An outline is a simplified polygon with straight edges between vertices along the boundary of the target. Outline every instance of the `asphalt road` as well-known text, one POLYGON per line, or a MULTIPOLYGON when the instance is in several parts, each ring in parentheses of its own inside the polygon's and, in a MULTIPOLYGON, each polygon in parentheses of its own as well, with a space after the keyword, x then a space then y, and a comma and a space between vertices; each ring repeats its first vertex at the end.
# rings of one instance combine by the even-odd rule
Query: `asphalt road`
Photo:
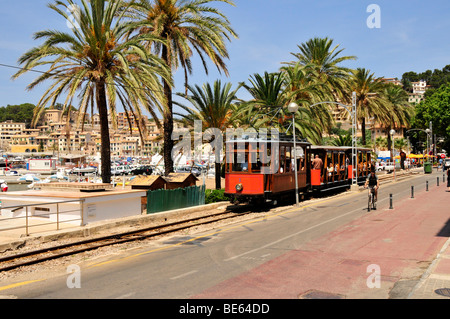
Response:
MULTIPOLYGON (((143 298, 162 299, 209 298, 208 291, 214 291, 214 287, 231 279, 246 273, 263 265, 267 267, 274 260, 291 251, 305 249, 307 244, 367 214, 367 192, 349 192, 323 199, 302 202, 300 207, 292 207, 286 210, 259 218, 200 233, 161 239, 131 250, 125 250, 115 254, 97 259, 90 259, 73 265, 69 262, 49 271, 44 268, 31 272, 11 281, 5 280, 0 286, 0 295, 21 298, 101 298, 112 299, 143 298)), ((425 191, 425 180, 435 184, 438 176, 442 179, 442 173, 433 172, 433 175, 416 175, 402 181, 382 185, 378 199, 378 211, 389 209, 389 194, 393 194, 393 204, 403 199, 410 197, 411 185, 414 185, 416 194, 425 191)), ((249 281, 246 285, 253 285, 256 289, 259 282, 249 281)), ((281 288, 274 282, 274 293, 281 288)), ((274 267, 272 272, 283 271, 274 267)), ((310 267, 317 267, 312 263, 310 267)))

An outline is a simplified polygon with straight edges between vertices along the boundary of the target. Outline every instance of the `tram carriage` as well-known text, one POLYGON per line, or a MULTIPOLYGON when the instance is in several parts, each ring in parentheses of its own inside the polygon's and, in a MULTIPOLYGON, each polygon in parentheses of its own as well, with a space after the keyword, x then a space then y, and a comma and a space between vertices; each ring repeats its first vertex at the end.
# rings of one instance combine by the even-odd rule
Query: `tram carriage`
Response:
MULTIPOLYGON (((227 158, 225 166, 225 195, 230 197, 239 201, 248 201, 261 202, 267 199, 276 199, 288 194, 292 194, 295 190, 294 160, 293 151, 293 138, 280 133, 278 140, 264 139, 236 139, 228 141, 226 146, 227 158), (266 161, 259 157, 263 154, 267 154, 266 161)), ((306 192, 310 187, 310 163, 307 159, 309 158, 311 144, 303 140, 296 139, 296 146, 297 170, 298 188, 300 192, 306 192)))
MULTIPOLYGON (((317 154, 324 164, 321 170, 311 169, 311 186, 313 190, 324 191, 343 187, 345 188, 351 185, 352 181, 352 173, 353 169, 352 162, 352 148, 348 146, 311 146, 311 162, 317 154)), ((357 176, 356 180, 358 184, 364 183, 371 169, 371 149, 367 148, 357 148, 356 164, 357 168, 356 172, 357 176)))
MULTIPOLYGON (((225 195, 240 202, 255 202, 260 204, 269 199, 273 200, 291 196, 295 193, 295 184, 293 146, 293 137, 280 134, 277 140, 243 137, 230 140, 226 142, 225 183, 225 195), (265 153, 271 160, 259 158, 265 153)), ((333 189, 350 187, 352 183, 352 147, 312 146, 308 141, 296 139, 296 149, 298 190, 300 194, 306 194, 310 192, 325 192, 333 189), (321 170, 312 170, 312 161, 318 154, 324 165, 321 170)), ((357 148, 357 178, 358 184, 363 184, 370 171, 371 150, 366 148, 357 148)))

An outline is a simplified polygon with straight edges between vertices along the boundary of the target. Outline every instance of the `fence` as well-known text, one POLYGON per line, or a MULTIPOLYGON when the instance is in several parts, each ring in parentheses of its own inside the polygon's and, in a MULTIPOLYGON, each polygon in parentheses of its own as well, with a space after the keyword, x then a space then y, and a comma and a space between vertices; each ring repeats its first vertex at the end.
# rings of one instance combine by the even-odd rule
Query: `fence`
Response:
POLYGON ((205 185, 200 186, 190 186, 190 187, 168 190, 161 189, 147 192, 147 214, 182 208, 191 207, 193 206, 204 205, 205 201, 205 185))
POLYGON ((25 235, 29 236, 32 228, 39 228, 38 232, 52 230, 60 230, 61 224, 66 223, 79 222, 83 225, 83 206, 84 200, 69 200, 67 201, 53 202, 8 206, 4 206, 0 208, 0 212, 6 213, 14 216, 12 217, 0 218, 0 234, 3 232, 15 232, 24 229, 25 235))

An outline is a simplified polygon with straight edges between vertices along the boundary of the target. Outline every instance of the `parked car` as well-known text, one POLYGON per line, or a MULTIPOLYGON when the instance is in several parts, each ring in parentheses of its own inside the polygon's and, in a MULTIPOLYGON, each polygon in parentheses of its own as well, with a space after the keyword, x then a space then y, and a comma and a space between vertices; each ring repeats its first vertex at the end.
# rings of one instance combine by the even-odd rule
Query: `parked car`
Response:
POLYGON ((153 172, 153 170, 151 166, 142 166, 131 170, 130 173, 132 175, 151 175, 153 172))
POLYGON ((126 165, 122 166, 115 166, 111 167, 111 174, 114 175, 128 175, 130 171, 129 167, 126 165))
POLYGON ((384 162, 376 162, 375 167, 376 167, 376 171, 381 171, 385 169, 386 165, 386 163, 384 162))
MULTIPOLYGON (((394 164, 393 162, 389 162, 384 166, 384 170, 388 172, 390 171, 394 171, 394 164)), ((399 164, 398 165, 399 167, 399 164)))
POLYGON ((191 173, 196 176, 200 176, 201 175, 201 171, 198 167, 192 166, 194 167, 186 166, 184 167, 180 167, 175 170, 176 173, 191 173))

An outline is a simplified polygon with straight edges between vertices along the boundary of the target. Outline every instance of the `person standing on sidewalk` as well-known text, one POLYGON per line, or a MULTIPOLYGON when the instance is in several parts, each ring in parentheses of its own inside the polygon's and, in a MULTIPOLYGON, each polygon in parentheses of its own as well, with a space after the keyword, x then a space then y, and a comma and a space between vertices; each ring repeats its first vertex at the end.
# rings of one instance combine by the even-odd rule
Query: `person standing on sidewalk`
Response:
POLYGON ((450 192, 450 168, 448 169, 447 170, 447 192, 450 192))
POLYGON ((402 150, 400 150, 400 159, 401 169, 404 170, 405 168, 405 162, 407 157, 406 153, 402 150))

